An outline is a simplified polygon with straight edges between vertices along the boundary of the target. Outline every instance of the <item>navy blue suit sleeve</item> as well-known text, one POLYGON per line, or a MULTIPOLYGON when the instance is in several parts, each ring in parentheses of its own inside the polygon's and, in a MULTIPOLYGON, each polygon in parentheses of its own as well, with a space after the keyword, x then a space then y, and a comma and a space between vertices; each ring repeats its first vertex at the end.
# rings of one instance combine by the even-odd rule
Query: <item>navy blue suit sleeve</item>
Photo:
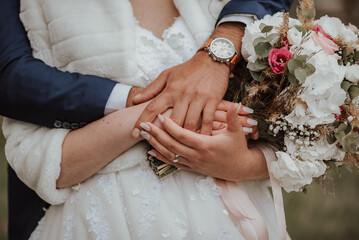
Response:
POLYGON ((49 127, 53 127, 56 120, 70 123, 91 122, 103 117, 104 109, 109 96, 116 82, 108 79, 87 75, 83 75, 76 73, 62 72, 47 65, 43 62, 32 57, 32 50, 29 43, 26 32, 19 18, 19 13, 20 7, 19 0, 0 0, 0 115, 49 127))
POLYGON ((259 19, 264 17, 267 14, 273 14, 277 12, 282 10, 289 11, 290 5, 291 7, 292 0, 232 0, 227 3, 221 12, 217 21, 217 22, 225 16, 235 14, 252 14, 256 15, 259 19))

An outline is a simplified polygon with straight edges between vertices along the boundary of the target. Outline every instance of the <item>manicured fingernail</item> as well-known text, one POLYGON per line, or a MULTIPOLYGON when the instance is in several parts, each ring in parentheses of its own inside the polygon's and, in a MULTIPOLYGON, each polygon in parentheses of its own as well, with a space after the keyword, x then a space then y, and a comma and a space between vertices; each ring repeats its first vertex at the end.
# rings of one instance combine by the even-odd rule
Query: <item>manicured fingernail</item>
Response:
POLYGON ((245 106, 243 106, 243 111, 244 111, 251 114, 255 111, 254 110, 245 106))
POLYGON ((252 133, 253 131, 253 129, 248 127, 243 127, 243 131, 246 133, 252 133))
POLYGON ((147 124, 146 124, 142 122, 141 124, 140 122, 140 125, 143 129, 147 131, 151 131, 150 125, 149 127, 147 124))
POLYGON ((148 154, 154 157, 157 157, 157 154, 151 151, 148 151, 148 154))
POLYGON ((137 95, 133 98, 136 99, 140 97, 142 95, 140 94, 137 95))
POLYGON ((158 118, 161 123, 165 122, 164 121, 164 117, 160 114, 158 114, 158 118))
POLYGON ((242 103, 240 102, 238 107, 236 111, 236 114, 239 112, 242 105, 242 103))
POLYGON ((140 134, 140 130, 137 128, 135 128, 132 132, 132 136, 136 138, 139 137, 140 134))
POLYGON ((248 117, 247 122, 249 125, 254 125, 255 127, 258 123, 256 120, 249 118, 248 117))
POLYGON ((147 132, 143 131, 140 132, 140 133, 143 138, 147 140, 150 140, 150 136, 147 132))

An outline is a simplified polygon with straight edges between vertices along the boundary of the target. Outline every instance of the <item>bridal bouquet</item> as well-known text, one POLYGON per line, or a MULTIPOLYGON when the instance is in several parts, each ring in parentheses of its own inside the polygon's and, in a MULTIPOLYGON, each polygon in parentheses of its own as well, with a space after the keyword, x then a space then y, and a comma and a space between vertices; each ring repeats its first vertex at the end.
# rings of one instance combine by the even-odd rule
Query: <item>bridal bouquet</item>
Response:
POLYGON ((359 141, 359 42, 358 29, 352 25, 346 26, 337 18, 325 16, 315 21, 315 10, 313 2, 306 0, 301 2, 297 10, 298 19, 290 18, 288 14, 281 12, 257 21, 247 26, 242 43, 242 54, 247 63, 247 71, 244 66, 238 67, 228 93, 230 97, 247 105, 255 110, 255 116, 259 121, 259 128, 261 139, 266 140, 278 149, 276 153, 278 160, 272 163, 270 170, 279 181, 286 191, 300 191, 302 187, 311 183, 313 179, 323 175, 329 167, 343 165, 346 161, 359 166, 359 153, 358 149, 359 141))

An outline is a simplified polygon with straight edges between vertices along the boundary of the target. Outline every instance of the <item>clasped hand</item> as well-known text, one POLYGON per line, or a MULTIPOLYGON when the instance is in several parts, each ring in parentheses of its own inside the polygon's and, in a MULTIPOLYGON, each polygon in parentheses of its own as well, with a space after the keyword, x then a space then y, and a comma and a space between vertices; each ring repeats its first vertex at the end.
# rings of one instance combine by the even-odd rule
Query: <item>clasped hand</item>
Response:
POLYGON ((255 148, 248 148, 247 143, 246 135, 254 139, 258 139, 258 133, 255 126, 256 122, 250 118, 248 111, 245 107, 238 104, 223 101, 216 112, 213 125, 213 132, 212 136, 200 134, 182 128, 169 118, 160 114, 158 118, 162 124, 163 130, 151 122, 141 123, 142 130, 141 134, 155 149, 148 153, 163 161, 179 168, 222 179, 234 181, 253 179, 260 177, 265 177, 267 171, 261 151, 255 148), (181 156, 178 162, 173 162, 176 154, 181 156), (250 131, 254 128, 256 130, 250 131))

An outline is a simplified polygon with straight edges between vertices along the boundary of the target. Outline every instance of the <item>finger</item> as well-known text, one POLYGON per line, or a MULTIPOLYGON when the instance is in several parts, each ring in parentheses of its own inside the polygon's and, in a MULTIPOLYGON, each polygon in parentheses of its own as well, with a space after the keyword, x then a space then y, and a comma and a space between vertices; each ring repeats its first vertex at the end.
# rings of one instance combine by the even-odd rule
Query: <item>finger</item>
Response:
POLYGON ((201 115, 204 106, 204 102, 199 100, 197 101, 192 101, 188 109, 188 110, 184 125, 184 128, 189 130, 191 131, 195 131, 197 128, 201 115))
POLYGON ((215 102, 213 101, 209 101, 211 102, 208 102, 203 111, 202 123, 201 128, 201 134, 210 135, 212 131, 212 126, 216 109, 216 107, 219 105, 215 102))
POLYGON ((172 99, 171 97, 166 95, 167 94, 162 94, 158 96, 155 99, 149 103, 140 116, 135 125, 135 129, 132 133, 133 137, 137 138, 141 135, 139 135, 140 123, 143 122, 151 122, 156 118, 158 114, 163 112, 167 110, 168 108, 172 107, 172 99))
POLYGON ((179 126, 169 118, 165 117, 160 114, 159 115, 158 117, 162 124, 162 125, 167 133, 171 135, 173 138, 187 146, 195 149, 199 149, 203 144, 202 145, 203 142, 208 140, 208 136, 201 135, 199 134, 184 128, 182 128, 179 126))
MULTIPOLYGON (((173 161, 168 159, 163 155, 156 150, 154 149, 148 152, 148 153, 153 156, 162 161, 165 163, 169 164, 176 167, 180 169, 189 170, 192 168, 188 165, 186 165, 179 161, 177 162, 173 162, 173 161)), ((178 160, 182 160, 183 159, 182 157, 178 160)))
POLYGON ((163 71, 153 82, 146 87, 142 93, 134 97, 132 101, 135 105, 148 101, 156 96, 165 88, 167 82, 168 74, 169 76, 169 71, 163 71))
POLYGON ((253 127, 253 132, 251 134, 251 139, 254 140, 258 140, 259 138, 259 131, 257 126, 253 127))
MULTIPOLYGON (((153 124, 148 122, 145 123, 147 130, 148 134, 149 133, 151 138, 149 139, 155 139, 158 143, 156 144, 160 144, 164 147, 170 152, 174 154, 178 154, 187 158, 193 158, 197 155, 196 154, 195 150, 179 142, 167 133, 159 128, 153 124), (148 125, 149 128, 147 128, 148 125)), ((172 159, 175 157, 171 156, 172 157, 168 159, 172 159)), ((144 123, 140 125, 144 126, 144 123)))
POLYGON ((226 129, 227 127, 227 123, 222 122, 214 121, 212 127, 212 131, 215 130, 219 130, 226 129))
POLYGON ((227 112, 222 110, 218 110, 218 108, 215 113, 214 121, 223 122, 225 123, 227 120, 227 112))
POLYGON ((177 101, 174 106, 173 110, 171 114, 171 119, 175 122, 180 126, 182 127, 183 126, 186 115, 188 108, 189 103, 187 99, 180 99, 180 101, 177 101))
POLYGON ((142 137, 146 139, 151 146, 153 147, 161 154, 166 158, 169 160, 171 159, 172 160, 175 158, 176 154, 170 151, 160 143, 158 142, 156 138, 152 137, 149 133, 145 131, 141 131, 141 133, 142 137))
POLYGON ((217 110, 228 111, 230 109, 235 107, 235 108, 239 109, 237 113, 240 115, 248 115, 253 113, 254 111, 254 110, 245 106, 241 103, 236 103, 223 100, 222 100, 217 107, 217 110))

